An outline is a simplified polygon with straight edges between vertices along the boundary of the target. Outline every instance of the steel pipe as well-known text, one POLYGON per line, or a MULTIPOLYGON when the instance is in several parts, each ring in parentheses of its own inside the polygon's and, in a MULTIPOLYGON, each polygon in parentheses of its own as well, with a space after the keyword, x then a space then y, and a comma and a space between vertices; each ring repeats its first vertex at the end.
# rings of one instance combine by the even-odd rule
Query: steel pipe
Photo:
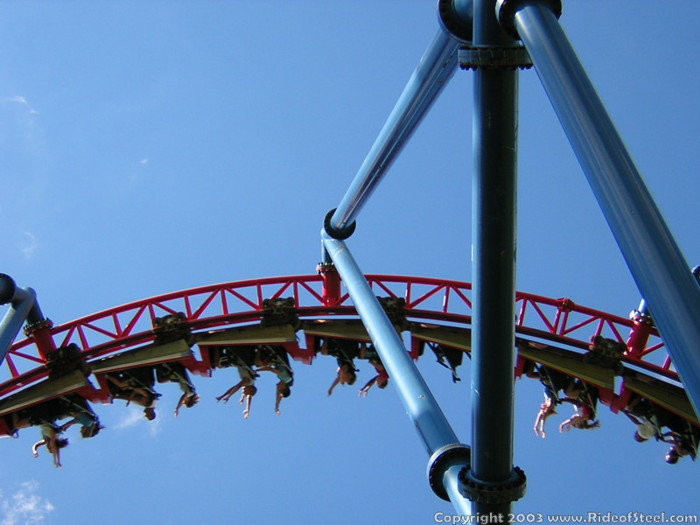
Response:
MULTIPOLYGON (((458 439, 441 409, 409 355, 395 329, 344 242, 331 238, 323 229, 321 235, 322 241, 350 295, 361 319, 374 345, 409 416, 416 428, 429 456, 438 450, 448 445, 459 443, 458 439)), ((469 502, 459 494, 457 477, 460 469, 453 465, 446 470, 443 480, 444 486, 453 505, 460 511, 469 514, 469 502)))
POLYGON ((445 31, 440 29, 418 64, 351 184, 332 216, 327 231, 337 238, 342 238, 342 232, 352 224, 360 210, 385 174, 437 97, 456 70, 458 61, 457 55, 460 42, 452 37, 445 31))
MULTIPOLYGON (((526 47, 539 77, 546 91, 633 277, 661 335, 696 412, 700 413, 700 287, 689 270, 688 265, 565 34, 548 2, 507 0, 509 10, 498 6, 500 15, 512 15, 512 26, 526 47)), ((506 26, 511 23, 507 18, 500 21, 506 26)))
POLYGON ((0 323, 0 363, 3 362, 13 342, 21 330, 23 325, 28 318, 31 319, 34 312, 36 317, 36 293, 30 288, 18 288, 10 277, 4 274, 0 274, 0 304, 9 304, 9 308, 5 315, 0 323))

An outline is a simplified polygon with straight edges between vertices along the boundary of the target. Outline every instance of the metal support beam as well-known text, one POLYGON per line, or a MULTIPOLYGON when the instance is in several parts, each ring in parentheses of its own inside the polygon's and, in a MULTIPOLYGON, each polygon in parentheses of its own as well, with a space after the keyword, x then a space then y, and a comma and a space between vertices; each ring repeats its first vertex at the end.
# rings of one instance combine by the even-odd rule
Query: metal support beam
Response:
POLYGON ((36 317, 37 309, 35 309, 36 301, 36 293, 30 288, 18 288, 10 277, 4 274, 0 274, 0 304, 10 304, 9 309, 0 323, 0 363, 3 362, 12 344, 19 333, 24 323, 29 319, 36 317))
POLYGON ((556 7, 552 10, 553 1, 499 0, 498 11, 502 25, 517 33, 527 49, 538 74, 634 279, 661 335, 697 414, 700 412, 700 288, 663 218, 557 19, 556 7))
MULTIPOLYGON (((409 355, 397 333, 344 242, 332 238, 323 230, 321 236, 323 244, 347 288, 360 317, 373 343, 410 418, 414 424, 430 457, 451 445, 460 444, 457 437, 421 375, 409 355)), ((443 474, 442 487, 457 510, 463 514, 471 514, 469 501, 460 495, 458 476, 467 463, 455 457, 440 469, 443 474)))
MULTIPOLYGON (((505 521, 512 508, 512 501, 519 498, 524 490, 524 476, 521 471, 513 469, 513 376, 515 347, 514 309, 515 297, 517 125, 517 103, 518 71, 511 67, 480 67, 476 67, 474 85, 473 146, 474 158, 472 242, 473 306, 472 344, 472 466, 466 476, 464 490, 472 500, 475 514, 496 516, 505 521)), ((517 44, 500 27, 494 13, 495 0, 481 0, 474 3, 474 49, 513 49, 517 44)))
POLYGON ((351 227, 358 213, 389 168, 435 100, 457 68, 459 42, 440 29, 421 59, 351 184, 338 207, 334 211, 326 225, 326 232, 339 239, 345 238, 344 232, 351 227))

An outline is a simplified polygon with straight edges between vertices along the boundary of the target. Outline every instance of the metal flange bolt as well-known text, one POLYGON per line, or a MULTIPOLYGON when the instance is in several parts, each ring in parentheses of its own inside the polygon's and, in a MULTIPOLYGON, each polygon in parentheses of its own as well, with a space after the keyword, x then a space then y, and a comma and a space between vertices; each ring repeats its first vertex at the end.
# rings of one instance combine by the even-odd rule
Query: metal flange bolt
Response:
POLYGON ((497 17, 503 29, 515 39, 521 40, 514 23, 514 18, 517 11, 527 5, 540 5, 551 10, 558 19, 562 13, 562 4, 561 0, 497 0, 495 8, 497 17))
POLYGON ((459 475, 460 487, 460 493, 471 501, 482 504, 504 504, 516 501, 524 496, 526 489, 526 477, 524 471, 516 466, 511 473, 511 478, 505 482, 497 484, 493 483, 487 483, 477 480, 472 477, 470 469, 465 469, 461 471, 459 475))

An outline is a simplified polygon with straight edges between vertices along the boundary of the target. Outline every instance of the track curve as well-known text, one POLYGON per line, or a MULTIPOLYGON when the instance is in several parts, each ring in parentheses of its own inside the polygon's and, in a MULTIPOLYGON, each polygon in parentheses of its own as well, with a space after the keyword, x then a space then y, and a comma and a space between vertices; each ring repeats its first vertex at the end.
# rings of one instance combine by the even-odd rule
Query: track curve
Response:
MULTIPOLYGON (((104 376, 111 371, 178 361, 188 372, 207 377, 215 367, 206 349, 231 345, 271 345, 282 347, 294 361, 311 364, 319 352, 319 340, 335 338, 369 342, 348 294, 343 292, 338 276, 332 269, 319 267, 319 274, 256 279, 204 286, 135 301, 55 326, 48 322, 26 328, 27 337, 12 345, 3 368, 4 381, 0 385, 0 416, 76 392, 90 402, 109 403, 113 400, 104 376), (196 345, 199 355, 191 351, 196 345)), ((515 377, 523 376, 531 362, 555 369, 598 389, 600 401, 616 413, 625 410, 633 396, 642 396, 694 425, 698 423, 663 344, 652 323, 634 316, 625 318, 582 306, 566 298, 556 299, 520 292, 516 293, 516 327, 518 356, 515 377), (595 339, 618 351, 616 356, 600 352, 591 342, 595 339), (615 378, 623 377, 622 386, 616 386, 615 378)), ((456 368, 448 353, 470 353, 471 283, 433 278, 381 275, 365 276, 405 340, 413 359, 419 359, 427 347, 457 376, 456 368)))

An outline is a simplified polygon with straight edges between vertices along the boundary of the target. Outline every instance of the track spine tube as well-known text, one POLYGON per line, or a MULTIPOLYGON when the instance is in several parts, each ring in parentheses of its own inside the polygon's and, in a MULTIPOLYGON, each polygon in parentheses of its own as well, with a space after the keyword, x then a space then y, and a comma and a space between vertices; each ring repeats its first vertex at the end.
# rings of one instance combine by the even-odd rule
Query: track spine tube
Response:
MULTIPOLYGON (((357 311, 373 343, 410 418, 414 424, 430 457, 444 447, 458 443, 458 439, 441 409, 409 355, 392 324, 344 242, 330 237, 322 230, 321 239, 348 290, 357 311)), ((446 469, 442 481, 444 490, 457 511, 463 514, 471 514, 470 502, 459 493, 459 472, 466 466, 464 462, 449 463, 446 469)))
POLYGON ((631 273, 662 337, 696 413, 700 414, 700 343, 700 289, 667 225, 557 19, 549 1, 499 0, 499 17, 505 26, 512 25, 528 51, 536 70, 631 273))

